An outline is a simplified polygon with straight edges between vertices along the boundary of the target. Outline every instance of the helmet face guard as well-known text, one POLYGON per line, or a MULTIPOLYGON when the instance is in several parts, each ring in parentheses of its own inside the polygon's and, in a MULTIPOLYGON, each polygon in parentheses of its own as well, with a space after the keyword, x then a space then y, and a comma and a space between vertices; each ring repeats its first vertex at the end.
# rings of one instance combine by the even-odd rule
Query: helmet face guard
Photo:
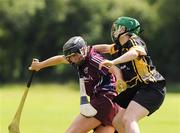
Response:
POLYGON ((82 54, 84 57, 84 53, 82 51, 83 47, 86 47, 86 43, 83 38, 79 36, 76 36, 71 38, 64 44, 63 48, 63 52, 67 60, 68 59, 69 61, 69 57, 75 54, 76 53, 82 54))
POLYGON ((121 17, 117 19, 113 24, 111 30, 111 37, 113 42, 117 41, 120 36, 126 33, 133 34, 134 34, 138 35, 140 32, 140 24, 136 19, 128 17, 121 17), (125 28, 125 32, 121 33, 120 34, 120 29, 123 25, 125 28))
POLYGON ((63 50, 65 57, 69 57, 76 53, 80 53, 80 52, 77 48, 71 47, 73 48, 68 49, 64 51, 63 50))

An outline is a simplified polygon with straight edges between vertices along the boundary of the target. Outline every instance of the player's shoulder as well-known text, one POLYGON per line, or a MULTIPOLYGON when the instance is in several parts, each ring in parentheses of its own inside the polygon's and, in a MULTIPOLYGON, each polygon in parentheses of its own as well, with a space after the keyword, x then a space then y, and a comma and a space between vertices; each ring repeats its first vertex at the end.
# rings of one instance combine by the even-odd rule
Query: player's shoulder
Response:
POLYGON ((136 35, 132 35, 129 40, 130 40, 130 43, 134 46, 145 46, 146 44, 142 38, 136 35))
POLYGON ((90 46, 89 49, 88 55, 91 59, 92 58, 96 56, 99 56, 100 54, 94 47, 90 46))
POLYGON ((88 57, 87 55, 87 57, 90 62, 91 63, 95 61, 95 62, 98 61, 98 62, 103 59, 103 58, 99 52, 98 51, 97 52, 95 48, 91 47, 89 47, 88 57))

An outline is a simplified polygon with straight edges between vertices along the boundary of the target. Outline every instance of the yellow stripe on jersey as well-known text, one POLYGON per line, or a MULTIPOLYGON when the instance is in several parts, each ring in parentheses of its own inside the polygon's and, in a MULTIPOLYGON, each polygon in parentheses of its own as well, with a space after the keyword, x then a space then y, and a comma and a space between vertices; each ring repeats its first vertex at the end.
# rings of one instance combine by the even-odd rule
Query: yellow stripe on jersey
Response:
POLYGON ((129 49, 129 50, 134 49, 138 51, 139 53, 140 51, 140 55, 147 55, 147 54, 143 46, 139 46, 135 40, 136 39, 131 38, 130 40, 133 45, 134 46, 129 49))
MULTIPOLYGON (((134 77, 130 80, 125 82, 129 85, 129 83, 130 85, 132 81, 134 83, 133 86, 137 85, 137 83, 138 77, 136 76, 134 77), (135 84, 134 82, 135 80, 135 84)), ((132 86, 131 85, 131 87, 132 87, 132 86)))
POLYGON ((157 82, 154 76, 153 77, 153 73, 150 69, 150 66, 145 62, 144 61, 142 58, 140 60, 136 59, 134 60, 136 68, 137 68, 137 71, 141 78, 145 83, 148 83, 148 81, 155 82, 157 82))
POLYGON ((134 83, 133 81, 133 85, 129 85, 130 83, 131 82, 127 82, 127 87, 130 88, 131 88, 137 85, 138 83, 138 79, 136 78, 134 83))
POLYGON ((138 46, 138 45, 134 39, 132 38, 130 38, 131 44, 132 42, 133 47, 138 46))
MULTIPOLYGON (((139 81, 142 82, 142 81, 147 84, 147 81, 150 81, 155 82, 156 80, 152 74, 150 68, 150 67, 146 61, 145 58, 141 57, 134 59, 133 63, 134 62, 133 66, 135 71, 137 74, 139 78, 139 81)), ((133 48, 143 53, 145 52, 146 53, 144 48, 140 46, 138 46, 135 40, 131 39, 131 41, 133 45, 134 46, 129 49, 132 49, 133 48)))
POLYGON ((114 49, 116 48, 114 47, 115 45, 114 43, 111 47, 110 52, 111 55, 116 53, 117 52, 119 51, 114 49))
MULTIPOLYGON (((142 80, 138 72, 138 68, 137 70, 136 65, 134 61, 132 61, 133 68, 135 73, 137 74, 136 79, 138 79, 141 83, 142 81, 142 80)), ((137 47, 137 43, 134 43, 136 42, 132 39, 130 39, 131 42, 133 46, 132 45, 132 49, 133 47, 137 47)), ((131 49, 131 48, 130 47, 130 49, 131 49)))
POLYGON ((147 60, 146 61, 145 57, 142 58, 143 60, 147 65, 148 70, 151 75, 149 80, 156 82, 157 82, 156 78, 153 76, 154 72, 154 70, 151 70, 150 65, 148 65, 147 60))
POLYGON ((150 76, 151 74, 148 69, 147 64, 141 59, 136 59, 134 60, 135 64, 136 68, 137 68, 137 72, 143 81, 146 83, 146 78, 150 76))
POLYGON ((134 61, 132 61, 132 65, 135 73, 137 74, 136 78, 141 82, 142 82, 142 80, 140 76, 136 67, 136 65, 134 61))

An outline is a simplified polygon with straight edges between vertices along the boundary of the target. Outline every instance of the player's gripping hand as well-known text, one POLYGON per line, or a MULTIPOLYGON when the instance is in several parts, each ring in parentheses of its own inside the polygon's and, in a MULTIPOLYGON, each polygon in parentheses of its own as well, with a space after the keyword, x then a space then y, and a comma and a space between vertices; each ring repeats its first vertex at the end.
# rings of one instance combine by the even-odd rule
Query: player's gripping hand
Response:
POLYGON ((31 66, 30 65, 29 70, 33 70, 38 71, 41 69, 41 65, 38 59, 33 58, 33 60, 31 66))
POLYGON ((104 60, 104 61, 100 63, 99 68, 100 71, 102 68, 102 67, 106 67, 106 66, 110 67, 115 64, 113 63, 115 62, 108 60, 104 60))

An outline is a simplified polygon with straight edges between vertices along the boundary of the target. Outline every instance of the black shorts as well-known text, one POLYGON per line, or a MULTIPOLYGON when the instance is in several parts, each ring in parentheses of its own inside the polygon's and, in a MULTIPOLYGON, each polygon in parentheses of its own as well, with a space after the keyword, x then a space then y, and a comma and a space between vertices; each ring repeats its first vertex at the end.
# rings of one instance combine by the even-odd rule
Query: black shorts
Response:
POLYGON ((166 92, 165 83, 163 82, 159 82, 161 83, 155 83, 146 85, 142 85, 138 87, 128 88, 113 99, 114 103, 115 102, 123 108, 125 108, 126 109, 129 104, 132 100, 136 102, 147 109, 149 112, 148 116, 149 115, 150 115, 154 112, 160 107, 164 100, 166 92))

